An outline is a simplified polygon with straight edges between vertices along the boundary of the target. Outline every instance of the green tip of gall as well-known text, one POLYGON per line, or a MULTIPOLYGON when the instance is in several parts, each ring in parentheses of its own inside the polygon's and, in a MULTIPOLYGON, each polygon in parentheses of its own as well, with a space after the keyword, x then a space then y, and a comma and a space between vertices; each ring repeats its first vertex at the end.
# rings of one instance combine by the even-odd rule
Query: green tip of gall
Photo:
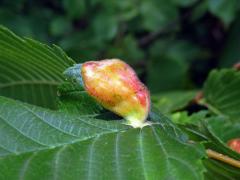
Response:
POLYGON ((83 87, 84 87, 84 85, 81 72, 82 70, 82 64, 75 64, 74 66, 70 67, 63 72, 64 75, 67 79, 77 83, 83 87))

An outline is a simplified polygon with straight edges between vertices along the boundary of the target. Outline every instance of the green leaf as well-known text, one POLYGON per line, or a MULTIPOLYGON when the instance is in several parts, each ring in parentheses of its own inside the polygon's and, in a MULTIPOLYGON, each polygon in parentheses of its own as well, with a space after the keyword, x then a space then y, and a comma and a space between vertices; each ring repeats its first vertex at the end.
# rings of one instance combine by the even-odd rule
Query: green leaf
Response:
POLYGON ((240 46, 240 38, 239 34, 240 24, 240 15, 239 13, 238 17, 229 31, 226 42, 224 46, 223 51, 220 58, 220 66, 223 67, 231 67, 236 63, 240 61, 240 50, 239 52, 240 46))
POLYGON ((150 89, 151 93, 156 93, 160 91, 174 90, 174 89, 178 90, 183 88, 184 86, 184 82, 186 81, 187 65, 185 62, 175 60, 164 57, 160 58, 154 58, 149 62, 148 69, 148 78, 147 80, 148 84, 147 84, 150 89))
POLYGON ((83 89, 79 85, 79 84, 67 82, 58 87, 58 106, 60 111, 67 111, 67 112, 72 114, 89 115, 97 115, 104 111, 103 107, 98 103, 83 89))
POLYGON ((103 13, 99 13, 94 19, 92 23, 92 27, 93 34, 96 39, 100 41, 103 40, 110 40, 114 38, 116 34, 118 29, 118 25, 119 21, 117 17, 113 14, 103 13))
POLYGON ((33 104, 52 108, 56 107, 55 101, 57 86, 62 82, 64 78, 62 72, 69 66, 73 63, 71 59, 65 55, 65 54, 60 48, 56 46, 50 47, 30 39, 22 38, 18 37, 7 29, 1 26, 0 29, 0 95, 9 97, 33 104))
POLYGON ((71 24, 70 20, 69 20, 66 18, 61 16, 57 16, 59 17, 54 18, 51 23, 50 26, 50 31, 53 36, 63 36, 63 35, 68 33, 71 32, 71 24))
POLYGON ((149 0, 147 1, 141 1, 140 10, 140 15, 142 16, 143 22, 143 27, 147 30, 151 31, 155 31, 167 25, 177 19, 178 15, 177 7, 176 6, 172 1, 156 0, 149 0), (170 23, 169 21, 170 19, 170 23))
MULTIPOLYGON (((205 125, 207 129, 209 141, 206 145, 207 148, 210 148, 218 152, 228 156, 237 160, 240 160, 240 154, 234 151, 227 146, 227 142, 232 139, 235 138, 239 137, 240 126, 240 122, 234 123, 230 122, 229 119, 221 117, 213 117, 208 119, 205 123, 205 125)), ((225 163, 214 160, 208 159, 209 160, 205 160, 204 164, 208 171, 207 171, 206 175, 207 179, 213 179, 213 176, 218 177, 224 179, 237 179, 240 177, 240 173, 239 168, 234 167, 225 163)))
MULTIPOLYGON (((117 130, 121 130, 129 128, 129 126, 122 125, 117 121, 106 121, 107 119, 101 113, 101 111, 93 113, 91 108, 87 111, 88 107, 83 108, 86 102, 84 100, 94 103, 90 98, 82 98, 80 95, 74 104, 78 104, 74 110, 70 110, 70 108, 65 108, 70 104, 69 102, 58 111, 53 111, 19 102, 3 97, 0 98, 0 102, 1 106, 0 111, 1 129, 0 143, 4 154, 9 153, 21 153, 27 151, 32 151, 41 149, 50 148, 79 140, 85 139, 103 133, 115 132, 117 130), (77 109, 82 102, 81 108, 77 109)), ((186 140, 186 136, 165 117, 154 114, 156 113, 151 113, 151 120, 162 125, 166 134, 174 138, 178 137, 178 139, 184 141, 186 140)), ((64 104, 66 97, 63 97, 61 103, 64 104)), ((83 91, 79 91, 80 94, 83 91)), ((71 99, 71 93, 69 95, 71 99)))
POLYGON ((63 6, 68 16, 73 19, 76 19, 82 16, 85 12, 87 8, 86 7, 86 1, 82 0, 63 0, 63 6))
POLYGON ((139 11, 139 7, 138 2, 137 4, 135 0, 123 0, 119 1, 105 0, 106 1, 98 0, 92 0, 91 3, 91 4, 102 8, 100 12, 97 16, 100 14, 100 15, 103 13, 109 13, 113 16, 117 16, 121 21, 127 21, 132 19, 138 15, 139 11))
POLYGON ((227 25, 228 25, 232 22, 235 17, 236 13, 238 9, 237 3, 239 2, 236 0, 230 0, 232 1, 226 0, 206 0, 208 1, 209 9, 212 13, 222 19, 223 22, 227 25))
POLYGON ((197 3, 199 4, 194 8, 191 16, 191 20, 194 21, 195 21, 204 16, 204 14, 206 14, 208 10, 208 1, 202 1, 197 3))
POLYGON ((180 0, 182 1, 176 0, 172 0, 175 4, 185 7, 189 6, 197 2, 197 0, 180 0))
MULTIPOLYGON (((114 118, 107 118, 100 107, 81 89, 63 84, 59 89, 59 98, 60 110, 55 111, 32 105, 4 97, 0 97, 0 179, 104 179, 108 178, 113 179, 189 179, 203 179, 204 168, 201 160, 205 155, 203 147, 198 144, 190 144, 186 135, 175 125, 170 120, 153 109, 153 107, 148 119, 154 123, 150 126, 140 129, 134 129, 129 126, 124 125, 121 119, 118 121, 114 118)), ((4 63, 13 60, 14 64, 25 70, 21 71, 17 67, 14 75, 26 75, 28 77, 25 73, 33 75, 28 80, 35 80, 44 76, 49 81, 48 77, 57 78, 58 84, 63 82, 62 71, 73 62, 57 47, 51 48, 31 40, 22 39, 17 37, 7 30, 2 27, 1 33, 2 37, 0 47, 4 50, 0 51, 9 59, 4 63), (24 60, 19 63, 18 52, 24 60), (30 65, 26 64, 22 65, 28 61, 30 65), (6 53, 11 50, 11 53, 6 53)), ((24 93, 38 95, 37 88, 28 92, 24 88, 24 93)), ((42 92, 46 101, 51 98, 44 96, 51 91, 49 90, 42 92)), ((6 71, 6 65, 2 69, 6 71)), ((10 67, 8 73, 12 72, 10 67)))
POLYGON ((240 119, 240 90, 239 92, 240 86, 240 72, 232 69, 225 69, 223 70, 215 70, 211 72, 204 86, 204 95, 206 103, 210 110, 217 114, 227 116, 233 121, 239 121, 240 119))
POLYGON ((15 153, 15 154, 44 149, 54 148, 54 147, 62 145, 67 144, 86 139, 104 133, 114 132, 128 128, 128 126, 123 125, 117 121, 108 121, 102 120, 94 115, 87 115, 71 114, 66 111, 54 111, 12 100, 4 97, 0 97, 0 152, 3 152, 0 156, 11 153, 15 153))
POLYGON ((132 63, 139 63, 139 61, 143 59, 144 55, 140 48, 138 47, 137 40, 133 36, 129 35, 121 39, 116 45, 112 46, 111 45, 106 53, 106 56, 109 57, 117 57, 125 61, 126 61, 131 64, 132 63))
POLYGON ((201 163, 204 153, 202 146, 187 143, 186 136, 173 124, 165 117, 153 112, 150 115, 150 119, 157 124, 140 129, 133 129, 128 126, 122 125, 122 121, 105 121, 97 118, 97 116, 72 114, 66 112, 53 111, 16 101, 2 97, 0 99, 0 125, 1 129, 0 134, 0 157, 0 179, 54 179, 82 179, 86 178, 91 179, 119 178, 123 177, 142 179, 168 179, 202 179, 204 169, 201 163), (189 171, 186 176, 186 169, 189 171))
POLYGON ((239 138, 240 127, 240 123, 239 122, 235 123, 230 122, 229 119, 221 117, 214 117, 208 119, 206 127, 211 135, 210 137, 215 144, 220 145, 215 147, 221 151, 234 158, 240 160, 240 154, 232 150, 227 146, 227 142, 232 139, 237 138, 239 138))
POLYGON ((139 13, 138 3, 135 2, 137 1, 131 0, 123 0, 119 1, 115 1, 115 2, 117 6, 116 10, 116 14, 120 15, 121 20, 125 21, 130 20, 137 16, 139 13), (118 13, 121 12, 121 14, 118 13))
POLYGON ((171 91, 169 92, 162 92, 161 94, 152 96, 152 103, 158 108, 160 112, 165 113, 170 113, 184 108, 193 100, 196 95, 196 91, 171 91))
POLYGON ((208 111, 204 110, 200 111, 199 111, 190 115, 185 111, 181 112, 176 112, 171 115, 171 118, 174 123, 181 124, 196 124, 203 120, 206 116, 208 113, 208 111))
POLYGON ((158 125, 141 129, 131 129, 127 131, 98 136, 85 141, 75 142, 57 148, 29 153, 5 156, 0 159, 0 179, 40 179, 38 178, 47 179, 104 179, 108 178, 113 179, 182 179, 202 179, 204 169, 201 163, 200 159, 204 156, 202 148, 199 146, 187 144, 170 137, 162 128, 166 128, 158 125), (189 172, 186 174, 186 169, 189 172))
POLYGON ((207 169, 207 173, 206 171, 204 179, 209 180, 216 180, 216 176, 218 180, 234 180, 239 179, 240 174, 239 172, 239 168, 236 168, 226 164, 222 162, 217 161, 212 159, 207 159, 205 160, 204 161, 204 165, 207 169))
POLYGON ((173 40, 169 38, 166 38, 153 44, 150 50, 150 60, 147 67, 148 73, 147 79, 148 85, 152 93, 157 93, 160 91, 176 90, 183 89, 190 80, 188 75, 189 65, 191 64, 187 63, 199 57, 200 53, 200 48, 195 45, 187 41, 177 40, 173 40), (188 51, 185 50, 188 49, 188 51))
POLYGON ((74 33, 69 34, 63 39, 60 42, 61 47, 66 50, 69 55, 70 53, 72 58, 73 57, 76 62, 83 62, 89 60, 93 59, 92 60, 96 59, 96 58, 98 54, 106 45, 101 42, 103 41, 100 41, 94 38, 92 38, 93 36, 93 32, 88 29, 80 32, 79 31, 74 33))

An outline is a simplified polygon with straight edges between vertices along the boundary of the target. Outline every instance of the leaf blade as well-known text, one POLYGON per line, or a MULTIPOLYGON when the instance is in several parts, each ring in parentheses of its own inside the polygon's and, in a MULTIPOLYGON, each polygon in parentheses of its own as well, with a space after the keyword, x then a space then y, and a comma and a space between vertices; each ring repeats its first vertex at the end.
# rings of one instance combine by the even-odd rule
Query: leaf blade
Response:
POLYGON ((239 100, 240 92, 239 90, 240 86, 240 72, 237 71, 232 69, 224 69, 222 70, 218 70, 220 71, 215 70, 211 72, 204 86, 204 96, 206 100, 206 105, 210 107, 208 108, 213 111, 219 115, 222 115, 230 117, 230 119, 234 121, 238 121, 240 116, 239 107, 240 109, 240 98, 239 100))
POLYGON ((168 136, 158 125, 141 129, 133 129, 123 132, 113 133, 95 137, 95 138, 65 146, 45 151, 41 151, 35 154, 31 153, 27 155, 25 154, 18 156, 10 156, 0 159, 0 165, 6 167, 0 170, 1 176, 10 178, 16 175, 13 172, 16 172, 19 167, 14 168, 7 172, 3 170, 12 164, 11 163, 10 159, 14 158, 13 162, 22 162, 22 168, 28 162, 30 163, 24 173, 19 173, 19 176, 25 179, 31 179, 38 178, 43 175, 44 179, 104 179, 108 178, 113 179, 129 179, 133 178, 144 179, 165 179, 169 178, 180 179, 203 179, 203 168, 200 162, 200 158, 204 156, 199 147, 184 143, 178 141, 168 136), (185 145, 185 148, 176 150, 172 145, 176 143, 174 147, 177 145, 185 145), (48 169, 48 173, 42 174, 41 168, 48 169), (184 173, 186 168, 189 168, 189 173, 184 173), (28 160, 23 161, 21 156, 28 160), (167 167, 165 162, 170 163, 167 167), (130 143, 126 145, 128 139, 130 143), (118 142, 117 151, 116 150, 116 145, 118 142), (67 172, 62 169, 67 169, 67 172), (37 168, 41 169, 36 171, 37 168), (163 155, 165 151, 165 156, 163 155), (191 158, 186 158, 187 156, 191 158))
POLYGON ((15 153, 20 153, 44 149, 66 144, 81 140, 86 139, 99 134, 104 133, 127 129, 129 127, 116 122, 110 122, 94 118, 90 116, 85 116, 73 115, 66 112, 55 111, 49 110, 35 106, 30 105, 12 100, 4 97, 0 97, 0 127, 1 131, 0 142, 2 148, 8 151, 15 153))
POLYGON ((50 47, 33 40, 24 38, 20 38, 6 28, 0 25, 0 91, 0 95, 20 100, 45 107, 56 108, 55 99, 57 90, 57 86, 64 80, 62 73, 68 66, 72 65, 73 61, 68 57, 66 55, 61 49, 56 46, 50 47))

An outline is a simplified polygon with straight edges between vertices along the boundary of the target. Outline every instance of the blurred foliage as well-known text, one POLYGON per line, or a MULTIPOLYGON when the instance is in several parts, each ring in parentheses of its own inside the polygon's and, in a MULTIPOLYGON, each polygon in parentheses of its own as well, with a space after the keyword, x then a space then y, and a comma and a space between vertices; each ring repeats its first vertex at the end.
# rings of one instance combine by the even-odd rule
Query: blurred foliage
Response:
MULTIPOLYGON (((240 161, 240 156, 226 146, 226 141, 239 135, 240 79, 240 71, 233 70, 231 67, 240 60, 240 40, 239 36, 240 22, 240 0, 123 0, 119 1, 113 0, 43 0, 39 1, 23 0, 0 0, 0 23, 19 35, 32 38, 47 44, 56 44, 63 48, 64 52, 56 46, 46 46, 24 38, 18 38, 3 27, 0 33, 1 38, 0 47, 2 59, 1 69, 2 95, 45 107, 55 108, 56 104, 52 103, 45 103, 44 101, 55 102, 55 95, 59 95, 59 107, 74 114, 79 113, 78 109, 91 103, 85 94, 73 92, 74 88, 64 84, 57 91, 56 87, 64 80, 61 73, 68 65, 60 66, 60 59, 71 60, 68 56, 79 62, 116 57, 124 60, 136 69, 140 77, 151 90, 152 105, 171 118, 174 123, 187 133, 190 139, 203 144, 206 149, 212 149, 236 159, 240 161), (84 98, 84 104, 80 103, 75 101, 84 98), (53 65, 44 64, 48 59, 53 65), (31 49, 31 57, 27 52, 27 48, 31 49), (219 67, 227 67, 228 69, 218 70, 219 67), (16 69, 16 74, 12 73, 12 69, 16 69)), ((204 164, 207 170, 206 179, 239 179, 239 170, 226 164, 206 158, 204 164)), ((93 109, 104 114, 104 120, 108 114, 98 107, 93 107, 80 112, 84 115, 93 109)))
POLYGON ((238 32, 240 15, 239 16, 240 1, 236 0, 125 0, 118 1, 112 0, 43 0, 39 1, 23 0, 0 0, 0 24, 9 28, 19 35, 26 36, 50 44, 52 43, 60 45, 75 61, 80 62, 91 60, 117 57, 122 59, 134 66, 141 78, 149 87, 152 93, 156 93, 160 91, 177 90, 196 88, 200 87, 206 78, 209 71, 214 68, 220 66, 232 66, 240 57, 238 32))
POLYGON ((165 114, 169 114, 174 112, 178 110, 182 110, 189 105, 193 103, 190 102, 193 101, 193 100, 197 93, 195 92, 197 91, 172 91, 170 92, 162 93, 158 95, 159 94, 152 96, 152 103, 165 114))

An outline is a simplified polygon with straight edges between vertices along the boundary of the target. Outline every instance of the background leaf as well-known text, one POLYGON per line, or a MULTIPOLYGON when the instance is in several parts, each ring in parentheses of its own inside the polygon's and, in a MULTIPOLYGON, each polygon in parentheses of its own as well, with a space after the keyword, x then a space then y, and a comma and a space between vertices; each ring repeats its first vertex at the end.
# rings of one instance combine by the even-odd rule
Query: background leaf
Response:
POLYGON ((190 84, 191 80, 188 75, 188 71, 190 67, 190 62, 194 60, 195 58, 199 57, 200 48, 189 42, 180 40, 178 41, 170 39, 164 39, 160 42, 157 42, 152 45, 150 49, 150 57, 151 61, 148 61, 148 74, 147 79, 148 85, 152 93, 156 93, 160 91, 178 90, 183 88, 187 86, 186 84, 190 84), (185 51, 186 48, 189 51, 185 51))
POLYGON ((181 124, 197 124, 203 120, 204 120, 207 115, 208 115, 208 111, 206 110, 201 110, 203 111, 199 111, 190 115, 189 116, 187 111, 177 112, 173 113, 171 117, 171 118, 174 123, 181 124))
POLYGON ((240 46, 240 39, 239 35, 240 23, 240 15, 238 15, 235 22, 231 28, 228 36, 226 41, 227 41, 224 48, 220 59, 220 63, 219 63, 221 67, 231 67, 240 60, 240 50, 239 52, 240 46))
POLYGON ((205 84, 204 89, 204 96, 206 100, 207 105, 209 109, 213 111, 217 114, 221 114, 230 117, 232 121, 239 121, 240 119, 240 111, 239 113, 240 105, 240 90, 239 92, 240 86, 240 72, 232 69, 233 70, 224 69, 226 70, 214 70, 209 76, 205 84))
POLYGON ((195 91, 170 91, 165 93, 161 93, 158 95, 152 95, 152 103, 158 108, 160 112, 167 113, 171 113, 175 111, 180 110, 184 108, 188 105, 189 105, 196 95, 198 93, 195 91))
POLYGON ((140 8, 140 13, 143 19, 143 25, 145 29, 150 30, 155 30, 168 24, 169 23, 168 19, 176 20, 177 16, 177 9, 173 2, 171 1, 166 1, 168 2, 161 0, 156 1, 154 0, 151 0, 147 1, 142 1, 140 8), (160 10, 159 8, 160 6, 160 10))
MULTIPOLYGON (((226 118, 220 117, 211 117, 213 118, 208 118, 206 122, 206 127, 209 134, 208 135, 209 141, 206 145, 207 148, 210 148, 218 152, 228 156, 237 160, 240 160, 240 155, 236 152, 231 149, 227 146, 227 142, 233 138, 237 138, 239 137, 239 133, 240 125, 237 121, 237 123, 233 123, 226 118)), ((219 161, 210 159, 206 159, 204 162, 205 165, 208 170, 206 174, 207 179, 213 179, 214 176, 217 177, 225 179, 237 179, 240 175, 239 168, 237 168, 219 161)))
POLYGON ((239 153, 236 152, 231 149, 227 146, 227 142, 232 139, 240 137, 239 136, 240 123, 233 123, 229 121, 230 120, 225 118, 219 117, 212 117, 214 118, 210 118, 207 120, 207 124, 206 126, 208 130, 211 135, 210 137, 215 144, 215 149, 218 149, 219 151, 224 153, 236 159, 240 160, 240 156, 239 153))
POLYGON ((217 16, 221 18, 226 25, 229 25, 231 23, 235 16, 238 9, 237 2, 238 4, 237 0, 227 1, 229 0, 208 0, 209 8, 210 11, 217 16))

